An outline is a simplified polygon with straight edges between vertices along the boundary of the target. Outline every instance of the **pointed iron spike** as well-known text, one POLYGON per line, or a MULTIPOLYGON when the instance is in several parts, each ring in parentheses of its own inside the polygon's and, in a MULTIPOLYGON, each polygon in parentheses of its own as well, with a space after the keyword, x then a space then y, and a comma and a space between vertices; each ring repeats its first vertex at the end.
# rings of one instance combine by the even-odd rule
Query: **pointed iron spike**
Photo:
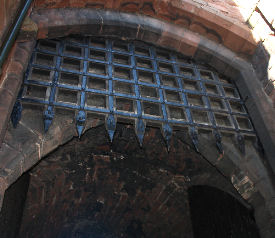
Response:
POLYGON ((240 151, 244 156, 245 154, 245 142, 244 137, 240 134, 238 134, 237 137, 237 138, 238 147, 240 151))
POLYGON ((20 99, 17 99, 14 105, 11 115, 11 120, 14 128, 16 128, 16 127, 19 122, 21 118, 22 110, 22 105, 20 99))
POLYGON ((44 129, 45 133, 47 132, 51 124, 54 117, 54 112, 52 106, 49 106, 44 112, 44 129))
POLYGON ((111 141, 112 143, 113 139, 116 127, 116 122, 115 118, 113 114, 109 114, 107 118, 106 124, 107 130, 111 141))
POLYGON ((141 147, 142 147, 143 141, 143 139, 145 131, 146 126, 142 119, 140 119, 140 118, 136 120, 135 125, 135 130, 140 146, 141 147))
POLYGON ((198 136, 197 132, 195 128, 191 128, 190 133, 191 138, 195 149, 197 153, 198 151, 199 153, 198 145, 199 141, 198 143, 198 136))
POLYGON ((172 129, 168 123, 166 123, 162 125, 162 130, 164 138, 165 139, 168 151, 170 150, 170 143, 172 135, 172 129))
POLYGON ((85 125, 86 117, 85 111, 79 111, 76 117, 76 129, 77 127, 78 137, 80 138, 84 129, 85 125))
POLYGON ((212 132, 214 133, 214 136, 216 141, 216 145, 218 149, 220 154, 223 154, 224 152, 223 147, 221 141, 222 143, 222 138, 219 132, 217 131, 212 132))

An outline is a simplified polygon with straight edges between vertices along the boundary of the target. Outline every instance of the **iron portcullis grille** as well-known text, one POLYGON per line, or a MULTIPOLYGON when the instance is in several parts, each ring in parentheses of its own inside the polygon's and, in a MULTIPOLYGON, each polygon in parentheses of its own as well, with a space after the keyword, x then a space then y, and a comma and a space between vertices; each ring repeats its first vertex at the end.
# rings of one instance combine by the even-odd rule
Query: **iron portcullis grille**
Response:
POLYGON ((216 140, 218 148, 222 152, 221 139, 221 132, 225 131, 235 134, 240 147, 243 148, 244 135, 256 135, 236 86, 228 79, 219 75, 214 71, 204 66, 198 65, 186 59, 180 54, 159 48, 139 42, 128 42, 114 39, 76 36, 50 40, 39 40, 35 48, 25 76, 25 80, 12 114, 12 120, 15 126, 20 118, 21 102, 44 105, 44 127, 46 133, 54 119, 55 109, 60 108, 75 111, 75 120, 78 133, 81 137, 89 113, 105 115, 106 119, 106 125, 111 141, 113 137, 117 121, 121 119, 129 119, 134 121, 137 136, 140 144, 142 145, 146 124, 152 124, 160 126, 168 146, 174 127, 187 127, 189 131, 196 150, 198 144, 197 137, 198 129, 211 130, 216 140))

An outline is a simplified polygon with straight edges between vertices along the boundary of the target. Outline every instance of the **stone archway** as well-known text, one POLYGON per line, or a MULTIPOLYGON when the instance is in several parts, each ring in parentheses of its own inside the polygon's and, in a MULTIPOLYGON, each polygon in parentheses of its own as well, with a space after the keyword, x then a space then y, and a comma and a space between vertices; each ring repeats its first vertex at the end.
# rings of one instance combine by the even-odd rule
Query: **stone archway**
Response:
MULTIPOLYGON (((205 61, 211 58, 209 62, 212 66, 216 67, 218 71, 232 77, 237 83, 243 97, 248 96, 247 106, 256 127, 260 128, 259 133, 260 139, 263 137, 266 154, 272 157, 273 150, 273 146, 272 134, 268 133, 268 128, 261 125, 267 125, 272 126, 272 117, 273 113, 267 105, 268 103, 256 81, 251 65, 231 51, 222 46, 212 42, 191 32, 155 19, 147 23, 142 19, 143 29, 141 40, 157 44, 175 50, 174 46, 182 46, 177 49, 199 61, 205 61)), ((242 191, 243 186, 249 188, 249 193, 244 192, 242 195, 255 206, 256 211, 262 232, 272 232, 272 219, 270 215, 274 201, 274 191, 268 173, 267 169, 250 142, 248 149, 249 153, 245 157, 239 152, 231 137, 224 137, 223 144, 226 152, 222 160, 216 149, 207 153, 207 147, 213 148, 215 143, 209 139, 207 134, 199 137, 201 153, 205 155, 210 162, 214 164, 232 181, 239 191, 242 191), (261 214, 265 214, 264 219, 261 214)), ((52 130, 46 135, 43 134, 39 123, 31 123, 27 120, 22 122, 16 132, 10 127, 6 134, 4 142, 1 149, 1 158, 5 158, 4 166, 2 167, 1 186, 2 191, 19 178, 22 173, 26 171, 46 155, 75 136, 76 132, 74 128, 70 126, 71 119, 65 118, 61 118, 54 123, 56 123, 52 130)), ((118 36, 117 28, 129 29, 133 30, 134 36, 137 37, 138 26, 136 23, 139 18, 131 14, 120 15, 116 13, 109 12, 102 14, 103 23, 100 26, 107 32, 98 32, 99 35, 108 35, 118 36), (122 15, 125 17, 123 21, 130 24, 121 25, 122 15)), ((72 19, 62 11, 52 10, 52 14, 59 14, 61 21, 57 23, 49 21, 48 16, 45 12, 41 11, 36 16, 42 31, 47 30, 51 37, 68 35, 72 31, 66 31, 67 24, 72 19)), ((84 16, 92 21, 88 24, 82 21, 84 28, 73 28, 73 33, 84 33, 90 27, 94 25, 92 18, 95 12, 89 10, 87 11, 93 14, 84 16)), ((34 119, 31 108, 26 114, 26 117, 34 119)), ((89 125, 92 127, 100 123, 98 120, 92 120, 89 125)), ((35 108, 38 116, 42 116, 41 112, 39 108, 35 108)), ((65 10, 80 13, 79 9, 65 10)), ((10 102, 13 102, 16 98, 9 96, 10 102)), ((18 86, 22 78, 18 77, 18 86)), ((12 91, 15 95, 18 88, 12 91)))
POLYGON ((193 237, 188 196, 188 188, 198 185, 206 185, 215 187, 230 194, 249 207, 237 192, 229 180, 225 177, 201 155, 196 152, 182 137, 181 132, 176 132, 172 140, 170 152, 168 153, 160 130, 156 128, 147 128, 145 136, 144 147, 140 148, 133 127, 125 124, 119 124, 113 141, 111 145, 104 125, 98 126, 87 131, 80 139, 75 138, 48 155, 30 171, 30 182, 20 230, 19 237, 78 237, 77 234, 87 238, 96 235, 104 237, 193 237))

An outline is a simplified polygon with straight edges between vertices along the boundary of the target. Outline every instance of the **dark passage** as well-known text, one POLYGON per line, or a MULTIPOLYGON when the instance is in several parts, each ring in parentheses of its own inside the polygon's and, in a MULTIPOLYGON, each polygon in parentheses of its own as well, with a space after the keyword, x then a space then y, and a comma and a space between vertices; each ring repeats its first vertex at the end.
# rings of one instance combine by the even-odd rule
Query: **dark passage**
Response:
POLYGON ((243 206, 240 202, 228 194, 215 188, 207 186, 194 186, 188 190, 191 213, 192 224, 193 226, 194 238, 256 238, 260 237, 254 220, 252 211, 243 206))
POLYGON ((30 179, 29 173, 25 173, 12 185, 6 190, 5 194, 2 208, 0 214, 0 238, 16 238, 19 230, 24 207, 30 179))
POLYGON ((251 212, 244 207, 235 199, 226 193, 211 187, 201 186, 189 188, 190 184, 185 178, 209 183, 205 179, 210 177, 215 181, 219 181, 221 187, 226 187, 229 182, 212 166, 200 155, 187 144, 182 142, 182 132, 175 133, 168 153, 159 129, 151 127, 146 128, 144 147, 141 148, 136 138, 134 127, 118 122, 112 145, 110 142, 103 122, 101 125, 89 130, 80 138, 75 138, 57 149, 47 156, 9 188, 6 192, 0 217, 0 238, 113 238, 117 237, 130 238, 208 238, 259 238, 258 232, 251 212), (191 223, 193 223, 194 232, 193 236, 191 223))

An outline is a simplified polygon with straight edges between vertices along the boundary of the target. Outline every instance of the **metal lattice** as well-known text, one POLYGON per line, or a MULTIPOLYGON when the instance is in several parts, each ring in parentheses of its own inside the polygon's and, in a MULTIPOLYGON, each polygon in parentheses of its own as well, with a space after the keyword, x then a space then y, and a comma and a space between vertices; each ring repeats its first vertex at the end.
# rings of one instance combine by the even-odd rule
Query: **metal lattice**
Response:
POLYGON ((189 130, 196 148, 198 143, 197 138, 197 128, 204 128, 212 130, 217 142, 218 147, 222 152, 221 143, 221 131, 228 131, 236 133, 239 144, 243 144, 243 134, 255 134, 244 105, 235 86, 228 80, 202 66, 196 65, 187 61, 179 54, 137 42, 128 42, 90 37, 69 37, 60 39, 38 41, 29 64, 23 87, 17 101, 12 118, 15 125, 20 117, 17 112, 21 111, 20 101, 27 103, 41 104, 45 105, 44 117, 45 133, 54 119, 55 108, 62 108, 76 111, 76 125, 79 136, 82 134, 87 116, 90 112, 106 115, 106 125, 109 135, 112 141, 116 126, 117 118, 129 118, 134 120, 138 139, 141 145, 147 123, 160 124, 168 146, 172 133, 172 127, 177 126, 187 126, 189 130))

